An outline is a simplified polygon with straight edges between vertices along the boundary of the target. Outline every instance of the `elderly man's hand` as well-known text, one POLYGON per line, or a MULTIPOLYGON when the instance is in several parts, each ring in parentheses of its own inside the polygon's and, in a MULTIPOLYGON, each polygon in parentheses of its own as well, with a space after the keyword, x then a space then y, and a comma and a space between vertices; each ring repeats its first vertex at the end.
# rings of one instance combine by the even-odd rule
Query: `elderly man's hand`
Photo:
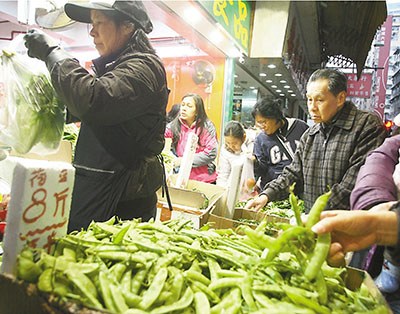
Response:
POLYGON ((28 32, 24 37, 25 45, 28 50, 28 56, 39 59, 45 61, 52 50, 54 50, 58 46, 54 39, 39 30, 33 29, 28 31, 28 32))

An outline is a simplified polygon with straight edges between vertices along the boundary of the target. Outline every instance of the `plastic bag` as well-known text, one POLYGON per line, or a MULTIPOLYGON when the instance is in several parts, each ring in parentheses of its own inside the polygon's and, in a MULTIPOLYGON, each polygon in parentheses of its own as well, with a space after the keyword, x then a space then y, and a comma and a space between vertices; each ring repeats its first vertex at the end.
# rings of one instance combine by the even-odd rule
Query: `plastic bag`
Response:
POLYGON ((241 175, 239 190, 239 194, 238 201, 245 201, 249 199, 250 198, 254 198, 258 193, 256 185, 256 182, 254 174, 254 164, 253 160, 245 156, 245 158, 241 175))
POLYGON ((65 107, 60 103, 50 82, 49 75, 44 63, 19 53, 3 50, 1 54, 0 65, 0 143, 11 146, 17 153, 24 154, 30 152, 36 153, 42 155, 52 153, 58 150, 62 138, 65 121, 65 107))

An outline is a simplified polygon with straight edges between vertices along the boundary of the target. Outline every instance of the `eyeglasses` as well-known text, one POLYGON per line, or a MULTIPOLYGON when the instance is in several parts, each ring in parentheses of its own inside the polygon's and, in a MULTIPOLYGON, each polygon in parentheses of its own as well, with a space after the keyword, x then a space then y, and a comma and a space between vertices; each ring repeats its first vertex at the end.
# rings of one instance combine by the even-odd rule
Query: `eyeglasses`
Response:
POLYGON ((271 122, 271 120, 269 119, 265 119, 267 120, 260 120, 255 122, 256 124, 257 125, 261 127, 263 127, 267 125, 267 124, 271 122))

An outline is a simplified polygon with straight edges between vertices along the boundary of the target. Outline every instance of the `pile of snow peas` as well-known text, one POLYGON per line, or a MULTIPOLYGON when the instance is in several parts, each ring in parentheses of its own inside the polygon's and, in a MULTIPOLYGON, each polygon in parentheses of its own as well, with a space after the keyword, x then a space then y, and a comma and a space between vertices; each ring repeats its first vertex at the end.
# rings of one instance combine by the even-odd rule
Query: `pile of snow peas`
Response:
POLYGON ((215 230, 206 225, 199 230, 193 229, 188 221, 175 220, 160 222, 121 221, 115 218, 105 222, 94 222, 85 230, 74 232, 56 240, 52 253, 26 247, 18 257, 18 278, 36 284, 41 292, 57 296, 61 305, 66 300, 74 300, 84 306, 116 313, 299 313, 390 313, 383 301, 375 299, 365 285, 354 292, 345 286, 347 268, 331 268, 325 261, 329 247, 329 237, 315 236, 309 227, 319 219, 319 214, 330 195, 326 194, 318 199, 306 225, 280 224, 281 233, 275 238, 263 233, 267 222, 263 221, 255 230, 245 225, 239 234, 232 230, 215 230))

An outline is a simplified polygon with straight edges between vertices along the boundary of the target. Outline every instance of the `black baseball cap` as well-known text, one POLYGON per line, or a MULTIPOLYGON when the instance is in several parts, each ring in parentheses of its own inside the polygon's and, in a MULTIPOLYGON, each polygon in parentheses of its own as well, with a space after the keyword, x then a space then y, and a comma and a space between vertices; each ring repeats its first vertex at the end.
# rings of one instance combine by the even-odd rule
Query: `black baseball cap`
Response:
POLYGON ((152 23, 142 2, 143 1, 127 0, 118 1, 112 0, 93 0, 89 1, 83 1, 67 3, 65 4, 64 9, 67 16, 76 21, 84 23, 91 23, 90 15, 90 11, 93 10, 110 11, 119 12, 125 15, 129 18, 140 28, 147 34, 151 32, 153 28, 152 23))

